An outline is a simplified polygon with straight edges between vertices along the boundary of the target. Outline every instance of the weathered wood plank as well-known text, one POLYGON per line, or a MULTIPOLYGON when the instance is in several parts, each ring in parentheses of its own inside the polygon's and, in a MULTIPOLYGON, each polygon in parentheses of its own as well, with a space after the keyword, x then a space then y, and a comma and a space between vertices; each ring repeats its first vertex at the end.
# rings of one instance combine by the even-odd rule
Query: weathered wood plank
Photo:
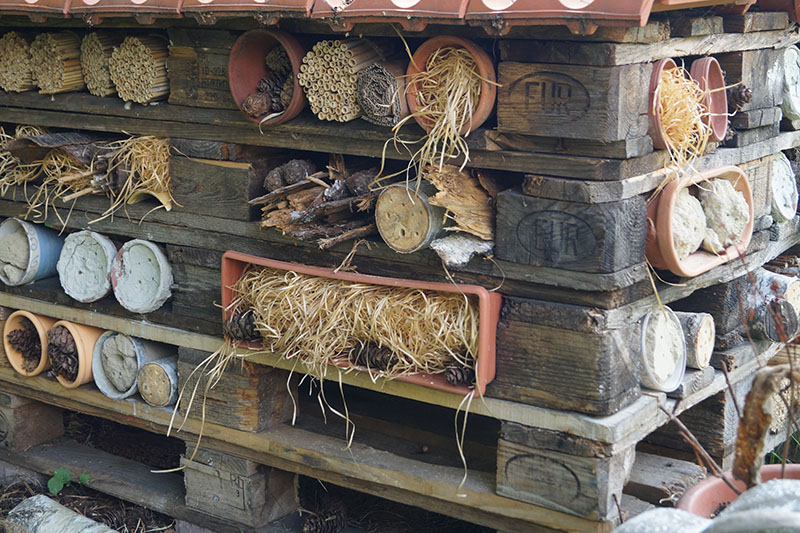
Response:
POLYGON ((604 157, 622 159, 628 159, 643 156, 653 152, 652 140, 649 136, 645 136, 617 141, 602 142, 594 139, 573 139, 527 135, 501 132, 496 130, 482 130, 477 136, 471 135, 466 139, 470 146, 479 145, 479 138, 482 142, 482 148, 489 150, 504 150, 528 152, 545 152, 594 157, 604 157))
POLYGON ((742 15, 728 15, 724 17, 724 31, 728 33, 746 33, 762 31, 781 30, 789 27, 789 21, 788 12, 749 12, 742 15))
POLYGON ((710 365, 701 370, 687 369, 685 376, 678 388, 667 395, 672 398, 682 399, 702 390, 713 382, 716 375, 714 367, 710 365))
POLYGON ((730 125, 735 129, 751 129, 775 123, 780 123, 782 117, 782 113, 780 107, 769 107, 761 109, 752 109, 748 111, 739 111, 730 118, 730 125))
POLYGON ((779 107, 782 101, 783 83, 784 76, 783 72, 782 49, 775 49, 770 46, 764 49, 735 52, 716 56, 725 74, 727 85, 741 83, 752 90, 752 97, 750 101, 742 106, 742 111, 767 108, 779 107))
POLYGON ((690 37, 716 34, 720 34, 724 32, 723 18, 719 16, 691 16, 681 14, 670 19, 671 31, 671 37, 690 37))
POLYGON ((779 134, 780 128, 779 123, 776 123, 752 129, 740 130, 735 131, 732 138, 723 143, 724 146, 730 148, 741 148, 745 146, 760 143, 775 137, 779 134))
POLYGON ((705 470, 696 464, 671 458, 663 457, 637 451, 635 460, 630 474, 630 478, 624 488, 624 492, 656 505, 664 505, 664 502, 675 502, 689 488, 706 477, 705 470))
POLYGON ((43 403, 32 401, 27 401, 23 398, 4 392, 0 392, 0 449, 8 449, 16 451, 22 451, 28 448, 51 441, 63 435, 64 430, 62 410, 43 403))

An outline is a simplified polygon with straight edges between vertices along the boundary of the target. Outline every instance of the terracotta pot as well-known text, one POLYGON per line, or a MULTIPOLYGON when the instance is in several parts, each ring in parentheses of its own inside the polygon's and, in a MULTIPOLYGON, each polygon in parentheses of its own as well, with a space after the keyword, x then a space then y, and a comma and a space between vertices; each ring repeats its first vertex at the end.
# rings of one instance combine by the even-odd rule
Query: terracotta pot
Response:
POLYGON ((350 31, 356 23, 390 22, 399 24, 407 31, 421 31, 429 24, 462 24, 469 0, 318 0, 314 3, 312 18, 322 18, 327 20, 332 27, 338 30, 350 31))
MULTIPOLYGON (((730 489, 722 479, 715 477, 707 477, 706 479, 698 483, 685 492, 675 507, 702 517, 709 518, 719 509, 721 505, 729 503, 736 499, 737 495, 730 489)), ((761 470, 762 482, 781 478, 782 465, 765 465, 761 470)), ((785 479, 800 479, 800 464, 786 464, 785 479)), ((745 484, 741 481, 734 479, 731 473, 724 474, 736 487, 742 491, 746 489, 745 484)))
POLYGON ((33 13, 42 13, 52 17, 54 15, 66 15, 72 0, 6 0, 0 3, 0 13, 9 14, 18 14, 29 15, 33 13))
MULTIPOLYGON (((480 76, 486 81, 481 81, 481 90, 479 99, 472 116, 472 121, 459 134, 464 135, 479 128, 489 117, 493 112, 496 96, 497 87, 494 83, 496 79, 495 69, 492 60, 486 52, 472 41, 460 37, 445 35, 441 35, 427 40, 415 51, 408 66, 407 73, 408 86, 407 91, 407 101, 409 109, 412 114, 418 111, 417 96, 418 92, 412 80, 414 75, 420 72, 424 68, 429 57, 437 50, 444 47, 458 47, 466 49, 476 61, 480 76)), ((415 117, 416 122, 427 131, 431 131, 433 124, 421 117, 415 117)))
MULTIPOLYGON (((479 301, 479 350, 477 356, 476 388, 483 395, 486 385, 495 378, 496 331, 502 299, 499 293, 489 291, 482 287, 474 285, 418 281, 345 272, 334 272, 329 269, 262 258, 228 250, 222 257, 222 306, 225 310, 235 297, 231 287, 239 280, 246 267, 250 264, 326 278, 393 287, 405 287, 430 291, 463 293, 477 296, 479 301)), ((412 376, 401 377, 396 379, 463 395, 469 391, 468 386, 453 386, 447 383, 443 375, 420 374, 412 376)), ((223 323, 228 317, 228 313, 223 311, 223 323)), ((251 345, 250 348, 261 349, 259 345, 251 345)))
POLYGON ((701 102, 707 113, 702 120, 710 129, 711 133, 710 141, 719 142, 724 140, 727 132, 728 116, 728 104, 724 74, 717 60, 712 57, 704 57, 693 62, 690 69, 690 75, 698 84, 705 94, 701 102))
POLYGON ((788 12, 791 21, 796 22, 800 22, 800 0, 758 0, 758 6, 760 11, 784 11, 788 12))
POLYGON ((675 61, 669 58, 665 58, 658 61, 654 64, 650 79, 648 112, 649 120, 649 126, 648 133, 652 140, 654 148, 659 149, 667 149, 666 134, 662 126, 660 110, 656 99, 657 93, 657 89, 660 83, 663 72, 670 69, 677 68, 675 61))
POLYGON ((739 257, 741 251, 743 255, 750 242, 753 230, 753 199, 749 183, 744 173, 738 167, 729 166, 713 169, 672 180, 664 188, 648 205, 647 220, 646 255, 648 261, 656 268, 669 270, 677 275, 685 277, 694 277, 717 266, 739 257), (729 180, 737 191, 742 192, 749 207, 750 219, 738 243, 728 246, 722 254, 713 254, 700 249, 684 259, 679 259, 674 246, 672 227, 672 217, 679 190, 712 178, 720 178, 729 180))
POLYGON ((59 375, 56 376, 58 381, 65 387, 69 389, 77 388, 84 384, 89 383, 93 381, 92 363, 94 347, 97 340, 103 334, 104 330, 94 327, 75 323, 64 320, 60 320, 52 325, 50 329, 60 326, 66 327, 74 339, 78 353, 78 373, 75 380, 70 382, 59 375))
MULTIPOLYGON (((240 108, 249 95, 255 93, 257 84, 266 74, 265 56, 276 45, 282 46, 287 53, 291 62, 294 87, 291 101, 282 114, 261 124, 263 125, 275 125, 284 123, 297 116, 306 105, 305 95, 297 77, 306 51, 295 37, 283 31, 266 29, 255 29, 247 32, 239 37, 232 47, 228 63, 228 82, 233 99, 240 108)), ((243 113, 258 124, 261 120, 243 113)))
POLYGON ((55 319, 35 314, 22 310, 18 310, 11 314, 6 321, 3 330, 3 346, 9 362, 15 371, 24 376, 35 376, 50 368, 49 358, 47 356, 47 332, 56 321, 55 319), (10 332, 20 327, 23 318, 27 318, 34 326, 39 336, 41 344, 41 354, 38 366, 32 372, 24 371, 22 354, 18 351, 11 347, 7 337, 10 332))

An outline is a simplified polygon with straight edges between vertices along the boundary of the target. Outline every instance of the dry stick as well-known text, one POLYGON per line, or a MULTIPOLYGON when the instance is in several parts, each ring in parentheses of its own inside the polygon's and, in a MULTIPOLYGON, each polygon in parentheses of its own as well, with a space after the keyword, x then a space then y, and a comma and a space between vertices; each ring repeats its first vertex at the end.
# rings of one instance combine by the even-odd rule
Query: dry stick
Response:
POLYGON ((742 418, 743 414, 738 404, 738 401, 735 394, 734 395, 734 390, 730 380, 729 375, 726 364, 723 363, 720 368, 725 378, 726 384, 728 388, 735 408, 737 413, 737 418, 740 419, 742 418))

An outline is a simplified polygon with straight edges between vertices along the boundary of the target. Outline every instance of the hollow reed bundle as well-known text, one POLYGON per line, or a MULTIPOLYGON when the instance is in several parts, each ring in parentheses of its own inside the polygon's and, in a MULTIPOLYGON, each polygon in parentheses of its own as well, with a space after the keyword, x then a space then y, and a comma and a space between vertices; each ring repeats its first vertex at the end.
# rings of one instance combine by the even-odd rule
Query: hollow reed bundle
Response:
POLYGON ((704 92, 682 67, 663 70, 653 103, 658 106, 667 149, 674 164, 683 169, 703 154, 707 146, 711 131, 704 122, 707 112, 702 103, 704 92))
POLYGON ((357 84, 357 74, 374 63, 384 59, 384 51, 377 45, 366 39, 347 39, 340 41, 325 40, 316 43, 304 57, 298 76, 299 83, 303 87, 312 112, 322 120, 345 122, 358 118, 362 113, 356 98, 357 84))
POLYGON ((116 89, 110 75, 109 64, 115 46, 119 46, 121 40, 112 33, 106 32, 90 32, 81 40, 80 58, 83 77, 89 92, 96 96, 108 96, 116 93, 116 89))
POLYGON ((401 61, 387 61, 370 65, 357 73, 357 85, 356 100, 362 112, 362 118, 374 124, 393 127, 409 114, 405 93, 405 74, 408 63, 401 61))
POLYGON ((448 293, 337 280, 275 270, 267 267, 254 267, 247 270, 233 288, 237 297, 229 308, 239 312, 251 309, 255 316, 254 323, 263 340, 264 349, 290 359, 296 358, 302 360, 314 376, 324 376, 329 364, 348 367, 359 366, 367 368, 373 377, 394 377, 419 373, 440 373, 455 365, 472 368, 478 351, 478 303, 473 297, 458 293, 448 293), (375 357, 364 357, 365 351, 380 354, 380 363, 374 365, 375 357))
POLYGON ((76 34, 69 32, 60 32, 56 33, 42 33, 37 35, 30 47, 33 74, 36 79, 42 94, 53 94, 83 89, 84 85, 80 62, 80 39, 76 34))
POLYGON ((24 34, 12 31, 5 34, 0 40, 0 87, 8 92, 22 92, 36 89, 36 81, 33 75, 31 62, 30 47, 32 38, 24 34))
POLYGON ((137 37, 127 36, 120 46, 114 48, 109 64, 109 72, 120 98, 126 101, 131 101, 143 104, 159 100, 169 96, 169 85, 166 67, 166 60, 168 55, 167 44, 163 38, 155 36, 143 36, 137 37))

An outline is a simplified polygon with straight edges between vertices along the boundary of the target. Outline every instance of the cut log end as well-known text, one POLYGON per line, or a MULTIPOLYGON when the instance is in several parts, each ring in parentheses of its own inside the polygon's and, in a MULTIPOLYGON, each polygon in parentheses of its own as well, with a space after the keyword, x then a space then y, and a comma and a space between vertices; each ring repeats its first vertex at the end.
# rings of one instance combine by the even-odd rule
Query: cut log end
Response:
POLYGON ((427 202, 427 196, 421 191, 415 191, 415 186, 393 185, 383 191, 377 201, 375 214, 376 222, 380 235, 390 248, 401 253, 410 253, 418 250, 433 241, 440 232, 442 226, 443 210, 432 206, 427 202))
POLYGON ((714 348, 716 331, 713 317, 707 313, 699 313, 675 312, 681 324, 685 336, 687 352, 687 367, 698 369, 705 369, 709 364, 714 348))

